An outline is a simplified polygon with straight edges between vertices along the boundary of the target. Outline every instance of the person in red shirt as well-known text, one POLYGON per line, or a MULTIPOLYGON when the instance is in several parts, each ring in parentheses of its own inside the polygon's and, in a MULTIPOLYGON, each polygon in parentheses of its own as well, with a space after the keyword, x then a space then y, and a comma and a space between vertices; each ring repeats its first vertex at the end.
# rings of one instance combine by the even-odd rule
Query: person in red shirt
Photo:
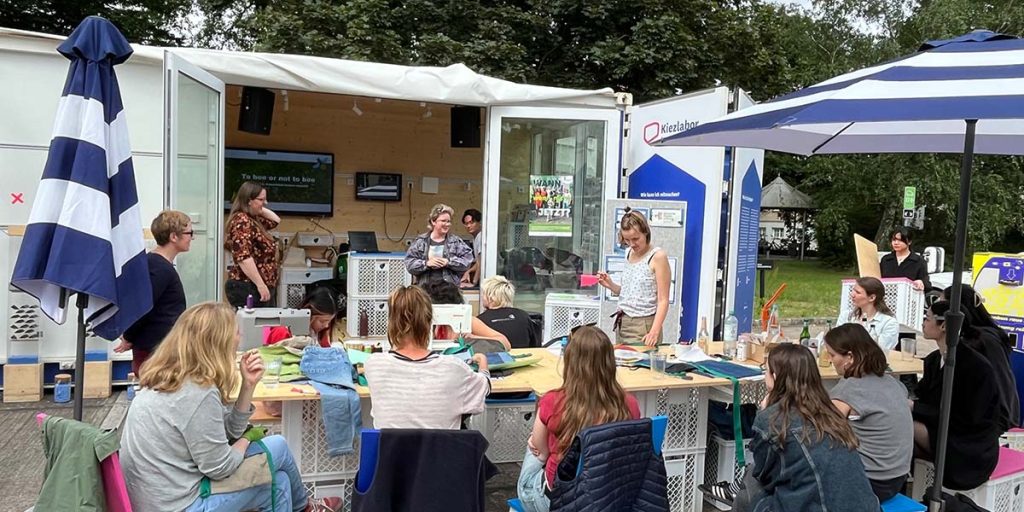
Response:
POLYGON ((320 286, 312 290, 307 294, 299 308, 310 310, 310 329, 308 333, 292 333, 286 326, 276 326, 271 328, 265 341, 264 345, 271 345, 294 336, 308 335, 314 339, 322 348, 330 348, 338 310, 335 295, 328 287, 320 286))
POLYGON ((573 332, 563 354, 564 372, 563 386, 544 395, 538 403, 538 411, 517 486, 518 496, 527 512, 547 512, 551 505, 543 490, 552 488, 558 464, 577 434, 587 427, 637 418, 641 416, 637 400, 623 389, 616 380, 616 367, 612 343, 607 335, 596 326, 581 326, 573 332))

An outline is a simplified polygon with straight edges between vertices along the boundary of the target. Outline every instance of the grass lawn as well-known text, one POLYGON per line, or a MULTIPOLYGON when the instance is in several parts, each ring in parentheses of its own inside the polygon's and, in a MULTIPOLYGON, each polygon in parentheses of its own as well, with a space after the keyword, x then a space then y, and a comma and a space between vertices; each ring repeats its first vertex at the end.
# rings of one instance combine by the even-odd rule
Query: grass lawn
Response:
MULTIPOLYGON (((783 320, 801 318, 837 318, 842 279, 857 276, 855 270, 840 271, 822 264, 816 260, 807 260, 803 261, 782 259, 776 259, 774 268, 766 273, 765 301, 769 299, 776 289, 783 283, 788 284, 777 302, 783 320)), ((761 302, 755 298, 759 312, 761 302)))

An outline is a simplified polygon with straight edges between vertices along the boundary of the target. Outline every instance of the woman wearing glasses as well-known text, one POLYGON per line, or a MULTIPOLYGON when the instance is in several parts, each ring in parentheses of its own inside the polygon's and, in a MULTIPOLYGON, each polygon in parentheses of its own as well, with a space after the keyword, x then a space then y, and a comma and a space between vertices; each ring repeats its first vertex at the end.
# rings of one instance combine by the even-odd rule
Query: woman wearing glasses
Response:
POLYGON ((409 247, 405 259, 405 265, 409 273, 413 275, 417 284, 423 284, 433 281, 443 280, 458 286, 463 275, 474 262, 473 250, 460 238, 450 233, 450 229, 454 210, 445 204, 437 204, 431 209, 428 224, 431 230, 418 236, 409 247))
POLYGON ((151 223, 151 231, 157 244, 156 248, 147 255, 153 302, 153 308, 126 330, 114 351, 120 353, 128 350, 132 350, 132 370, 136 375, 140 375, 140 368, 163 339, 186 308, 186 301, 181 280, 174 267, 173 262, 177 255, 190 250, 194 232, 190 219, 185 213, 173 210, 164 210, 151 223))
POLYGON ((274 306, 273 291, 278 281, 280 271, 276 239, 267 231, 276 228, 282 219, 267 207, 267 191, 262 185, 247 181, 242 184, 234 197, 227 224, 225 244, 225 249, 231 252, 234 263, 229 269, 229 277, 224 291, 230 304, 236 308, 245 305, 248 295, 252 294, 257 306, 274 306))
MULTIPOLYGON (((960 342, 956 347, 956 363, 954 369, 945 460, 946 471, 942 485, 955 490, 973 489, 988 480, 998 461, 1000 428, 994 420, 1000 409, 999 392, 992 367, 986 359, 969 345, 968 339, 977 339, 978 333, 966 314, 960 330, 960 342)), ((925 357, 923 377, 916 390, 917 399, 911 403, 914 426, 915 456, 933 461, 937 453, 936 446, 940 416, 942 390, 948 350, 945 316, 949 310, 950 302, 935 302, 926 313, 922 329, 925 337, 936 341, 938 349, 925 357)))
POLYGON ((649 347, 659 344, 662 340, 662 329, 668 311, 671 273, 667 257, 664 251, 651 245, 651 230, 646 218, 641 212, 628 209, 620 221, 619 242, 628 246, 625 268, 621 275, 621 283, 616 285, 607 272, 597 272, 598 283, 618 296, 618 309, 615 322, 616 342, 622 344, 643 344, 649 347))

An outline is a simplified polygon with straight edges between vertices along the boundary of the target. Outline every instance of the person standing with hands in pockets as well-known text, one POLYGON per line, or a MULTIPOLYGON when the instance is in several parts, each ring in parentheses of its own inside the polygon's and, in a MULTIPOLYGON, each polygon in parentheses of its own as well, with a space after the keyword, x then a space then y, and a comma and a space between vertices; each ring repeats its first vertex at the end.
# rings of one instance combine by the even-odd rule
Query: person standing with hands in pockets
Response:
POLYGON ((663 325, 668 311, 671 272, 666 254, 662 249, 651 245, 651 229, 643 213, 627 207, 619 225, 619 242, 628 246, 626 254, 626 265, 621 277, 621 284, 616 284, 606 272, 597 272, 598 283, 619 297, 614 326, 617 344, 643 344, 649 347, 657 346, 662 340, 663 325))

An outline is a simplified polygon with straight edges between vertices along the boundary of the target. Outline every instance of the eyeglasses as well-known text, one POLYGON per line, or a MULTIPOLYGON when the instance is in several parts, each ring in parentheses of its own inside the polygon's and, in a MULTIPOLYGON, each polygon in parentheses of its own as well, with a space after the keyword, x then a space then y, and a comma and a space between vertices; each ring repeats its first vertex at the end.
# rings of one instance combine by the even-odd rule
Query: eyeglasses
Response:
POLYGON ((182 235, 187 235, 194 238, 194 234, 195 234, 194 230, 189 230, 191 231, 186 231, 179 233, 182 235))
POLYGON ((570 330, 570 335, 575 334, 576 331, 583 327, 592 327, 597 325, 597 322, 592 322, 590 323, 578 325, 574 327, 570 330))

